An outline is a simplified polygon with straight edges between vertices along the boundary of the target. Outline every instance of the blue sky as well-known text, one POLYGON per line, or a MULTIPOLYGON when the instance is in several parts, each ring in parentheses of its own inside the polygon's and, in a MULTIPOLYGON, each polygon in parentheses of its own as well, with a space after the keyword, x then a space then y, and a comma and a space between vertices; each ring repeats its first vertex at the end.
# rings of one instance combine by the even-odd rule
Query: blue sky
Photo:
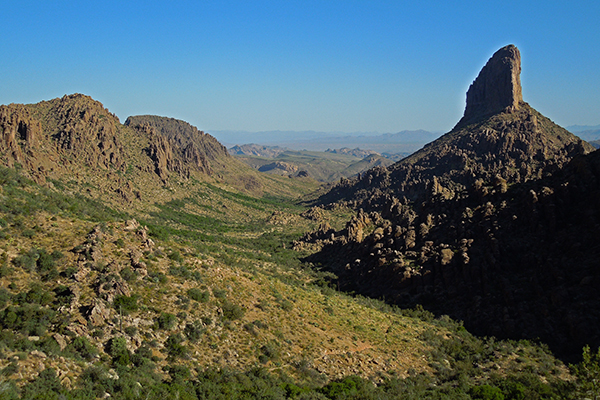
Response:
POLYGON ((513 42, 521 51, 524 100, 561 125, 600 125, 600 1, 507 1, 497 2, 461 1, 244 1, 0 1, 0 104, 33 103, 77 92, 92 96, 124 121, 129 115, 154 114, 184 119, 202 130, 289 130, 397 132, 408 128, 448 132, 464 112, 466 90, 489 57, 499 48, 513 42))

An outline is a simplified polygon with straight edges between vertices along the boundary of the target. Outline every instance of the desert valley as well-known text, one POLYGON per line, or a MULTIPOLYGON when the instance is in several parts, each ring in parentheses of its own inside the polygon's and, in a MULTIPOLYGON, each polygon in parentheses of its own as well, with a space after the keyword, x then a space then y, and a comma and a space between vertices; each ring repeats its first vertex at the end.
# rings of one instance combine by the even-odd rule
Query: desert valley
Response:
POLYGON ((371 139, 363 137, 348 145, 337 138, 326 152, 240 142, 228 149, 213 136, 179 119, 150 115, 129 116, 123 123, 100 102, 87 95, 73 94, 33 104, 0 105, 0 399, 145 399, 156 398, 205 399, 261 398, 266 399, 523 399, 598 398, 600 394, 600 267, 600 156, 593 145, 560 126, 524 102, 521 84, 521 54, 510 44, 494 53, 467 91, 464 115, 451 130, 438 137, 422 130, 371 139), (398 145, 394 153, 383 151, 400 137, 427 138, 417 151, 398 145))

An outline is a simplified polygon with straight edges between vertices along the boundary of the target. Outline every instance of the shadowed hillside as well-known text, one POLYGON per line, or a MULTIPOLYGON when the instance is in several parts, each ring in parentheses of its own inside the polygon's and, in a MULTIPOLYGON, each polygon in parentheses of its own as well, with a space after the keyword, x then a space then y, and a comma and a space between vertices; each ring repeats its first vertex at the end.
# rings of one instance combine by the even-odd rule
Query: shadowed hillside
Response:
POLYGON ((161 117, 131 117, 125 125, 88 96, 75 95, 36 104, 4 106, 0 109, 3 163, 13 168, 0 167, 0 397, 9 399, 52 398, 94 399, 99 398, 263 398, 282 399, 393 398, 462 397, 489 393, 532 399, 540 393, 557 397, 583 386, 585 374, 568 368, 543 347, 529 342, 506 342, 475 337, 448 317, 437 318, 420 307, 405 310, 372 299, 340 293, 328 285, 329 274, 301 261, 315 250, 292 248, 307 230, 342 230, 352 211, 339 206, 331 210, 309 209, 299 203, 299 197, 317 188, 315 180, 264 175, 227 155, 217 140, 182 121, 161 117))
POLYGON ((494 54, 469 89, 465 115, 453 130, 414 154, 389 167, 366 172, 358 179, 344 181, 319 199, 325 208, 334 208, 342 204, 361 209, 341 231, 323 229, 305 237, 297 246, 321 247, 322 251, 309 258, 336 274, 342 288, 407 306, 419 304, 437 313, 464 320, 467 327, 482 335, 516 338, 540 338, 564 357, 577 357, 579 348, 588 343, 599 345, 596 292, 600 282, 596 260, 598 256, 598 175, 597 154, 583 155, 593 150, 591 146, 552 122, 522 101, 520 83, 520 54, 514 46, 507 46, 494 54))

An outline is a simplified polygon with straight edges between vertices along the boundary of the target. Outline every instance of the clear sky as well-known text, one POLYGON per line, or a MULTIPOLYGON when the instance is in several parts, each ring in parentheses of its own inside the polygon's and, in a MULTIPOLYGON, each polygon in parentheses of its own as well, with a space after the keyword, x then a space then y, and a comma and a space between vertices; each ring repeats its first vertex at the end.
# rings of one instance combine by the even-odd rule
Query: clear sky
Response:
POLYGON ((129 115, 154 114, 184 119, 202 130, 291 130, 396 132, 411 128, 445 132, 451 129, 464 112, 466 90, 490 56, 501 46, 513 43, 521 50, 523 96, 535 108, 561 125, 600 125, 600 1, 354 1, 350 0, 144 1, 14 1, 0 0, 0 104, 37 102, 77 92, 92 96, 124 121, 129 115))

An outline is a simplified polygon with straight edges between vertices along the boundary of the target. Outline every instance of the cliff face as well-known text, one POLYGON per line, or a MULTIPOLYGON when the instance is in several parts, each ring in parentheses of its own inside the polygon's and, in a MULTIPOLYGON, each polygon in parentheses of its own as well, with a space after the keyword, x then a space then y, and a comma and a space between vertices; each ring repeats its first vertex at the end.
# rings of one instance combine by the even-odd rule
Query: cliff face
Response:
POLYGON ((126 120, 125 125, 130 127, 146 135, 151 139, 147 152, 154 163, 156 173, 164 180, 168 178, 168 172, 174 172, 184 177, 188 177, 191 169, 207 174, 213 174, 211 163, 229 157, 226 147, 220 144, 214 137, 199 130, 186 122, 167 117, 149 116, 132 116, 126 120))
POLYGON ((75 94, 35 104, 13 104, 0 106, 0 162, 8 167, 21 166, 24 173, 41 183, 51 179, 66 179, 88 183, 88 188, 99 196, 115 197, 120 202, 128 203, 141 196, 150 183, 158 187, 164 185, 172 175, 180 179, 187 179, 193 174, 212 175, 215 167, 226 167, 228 156, 226 148, 211 136, 182 121, 155 116, 131 117, 124 125, 99 102, 86 95, 75 94))
POLYGON ((505 111, 509 112, 518 110, 520 105, 523 101, 520 78, 521 68, 521 58, 519 50, 513 45, 509 45, 497 51, 489 60, 470 87, 467 93, 466 107, 463 118, 459 124, 505 111))
POLYGON ((0 106, 0 150, 6 152, 7 160, 11 165, 15 162, 24 162, 26 153, 36 148, 42 130, 40 122, 33 119, 25 106, 21 105, 12 104, 7 106, 5 105, 0 106))
POLYGON ((554 123, 522 101, 518 75, 520 68, 518 49, 508 46, 495 53, 468 91, 465 115, 453 130, 414 154, 387 168, 375 168, 357 179, 343 181, 321 199, 323 208, 345 204, 362 209, 338 232, 325 228, 307 235, 295 245, 299 248, 309 246, 322 248, 309 261, 323 265, 338 276, 337 284, 342 288, 407 306, 421 305, 435 312, 463 320, 468 329, 480 334, 516 338, 540 338, 564 357, 577 355, 584 344, 600 345, 597 315, 600 305, 594 293, 600 286, 600 272, 596 261, 600 254, 597 242, 600 224, 598 203, 600 159, 590 146, 554 123))
POLYGON ((18 162, 37 179, 42 181, 49 175, 59 173, 70 165, 79 164, 94 168, 123 170, 125 165, 123 148, 117 134, 119 123, 118 119, 104 108, 102 104, 84 95, 76 94, 36 104, 25 105, 15 104, 0 106, 0 136, 2 140, 0 150, 4 155, 4 164, 11 166, 18 162))

